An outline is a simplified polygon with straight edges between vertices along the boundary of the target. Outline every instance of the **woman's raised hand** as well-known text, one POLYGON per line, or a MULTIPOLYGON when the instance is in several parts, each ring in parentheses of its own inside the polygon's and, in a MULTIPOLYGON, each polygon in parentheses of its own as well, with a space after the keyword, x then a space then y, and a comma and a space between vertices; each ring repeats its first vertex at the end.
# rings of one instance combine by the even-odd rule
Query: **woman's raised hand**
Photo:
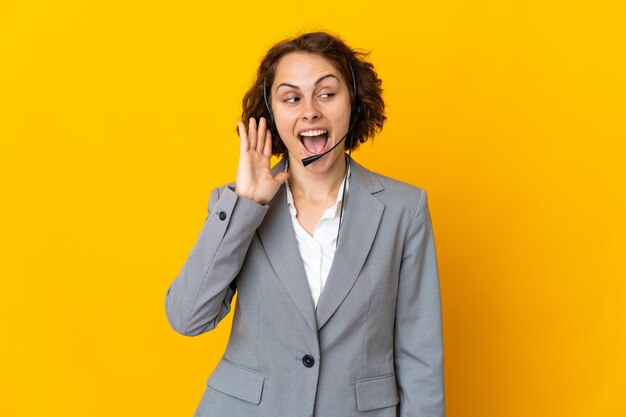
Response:
POLYGON ((260 204, 264 204, 272 199, 280 187, 288 178, 288 172, 281 172, 272 177, 270 162, 272 151, 272 143, 271 132, 267 129, 265 118, 261 117, 257 127, 256 119, 250 118, 247 133, 243 122, 238 122, 238 131, 240 138, 240 154, 236 180, 236 193, 241 196, 247 198, 260 204))

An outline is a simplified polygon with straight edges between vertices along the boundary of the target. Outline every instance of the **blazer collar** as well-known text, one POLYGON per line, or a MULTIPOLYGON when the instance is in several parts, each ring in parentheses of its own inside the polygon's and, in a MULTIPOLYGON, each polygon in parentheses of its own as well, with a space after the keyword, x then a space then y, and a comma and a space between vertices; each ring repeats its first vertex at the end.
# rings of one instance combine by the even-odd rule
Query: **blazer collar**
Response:
MULTIPOLYGON (((325 286, 315 308, 287 206, 285 184, 281 187, 271 202, 265 218, 258 231, 265 250, 278 277, 290 297, 312 329, 318 332, 339 307, 355 283, 364 264, 377 232, 384 209, 384 204, 371 194, 384 190, 383 186, 373 173, 352 160, 350 184, 346 197, 338 244, 325 286)), ((271 169, 274 176, 285 168, 285 157, 271 169)))

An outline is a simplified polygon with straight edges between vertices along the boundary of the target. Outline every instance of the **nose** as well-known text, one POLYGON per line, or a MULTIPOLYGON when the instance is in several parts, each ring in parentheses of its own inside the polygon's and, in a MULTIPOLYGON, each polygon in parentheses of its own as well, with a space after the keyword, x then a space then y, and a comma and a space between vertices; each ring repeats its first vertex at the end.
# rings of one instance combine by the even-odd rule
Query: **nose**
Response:
POLYGON ((305 100, 305 104, 303 108, 302 115, 303 119, 308 121, 315 120, 319 119, 321 115, 318 109, 314 100, 305 100))

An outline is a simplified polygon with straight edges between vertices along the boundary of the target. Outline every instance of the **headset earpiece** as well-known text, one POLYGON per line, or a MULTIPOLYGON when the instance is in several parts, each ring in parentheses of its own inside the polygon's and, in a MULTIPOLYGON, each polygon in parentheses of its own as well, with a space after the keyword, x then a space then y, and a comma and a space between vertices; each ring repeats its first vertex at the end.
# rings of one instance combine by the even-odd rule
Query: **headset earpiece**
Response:
POLYGON ((269 103, 267 96, 266 77, 264 77, 263 86, 263 95, 265 107, 265 111, 264 111, 267 124, 268 128, 272 134, 273 139, 281 140, 276 127, 274 118, 269 103))
MULTIPOLYGON (((348 64, 352 79, 353 90, 353 94, 351 106, 351 114, 349 126, 351 131, 357 121, 360 116, 361 108, 358 98, 358 92, 356 79, 354 71, 352 65, 350 61, 348 61, 348 64)), ((352 139, 351 137, 350 142, 351 146, 352 139)))

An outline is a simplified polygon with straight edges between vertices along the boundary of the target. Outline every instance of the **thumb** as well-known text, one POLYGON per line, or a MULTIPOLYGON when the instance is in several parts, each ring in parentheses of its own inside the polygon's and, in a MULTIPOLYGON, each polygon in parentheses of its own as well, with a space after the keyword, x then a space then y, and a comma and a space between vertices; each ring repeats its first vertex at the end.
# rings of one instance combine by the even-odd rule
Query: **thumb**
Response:
POLYGON ((283 184, 289 177, 289 173, 287 172, 279 172, 274 178, 279 184, 283 184))

